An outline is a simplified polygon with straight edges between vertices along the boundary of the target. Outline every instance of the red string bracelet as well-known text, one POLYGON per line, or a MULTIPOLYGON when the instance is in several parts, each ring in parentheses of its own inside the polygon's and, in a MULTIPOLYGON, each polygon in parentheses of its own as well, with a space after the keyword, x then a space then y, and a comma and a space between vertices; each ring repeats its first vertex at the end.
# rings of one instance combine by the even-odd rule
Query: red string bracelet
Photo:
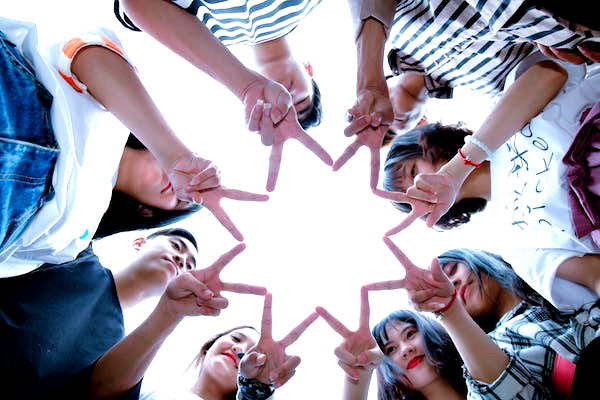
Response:
POLYGON ((470 156, 465 156, 461 149, 458 149, 458 153, 462 159, 465 165, 473 166, 475 168, 480 168, 483 164, 483 162, 478 164, 479 163, 475 163, 472 161, 471 160, 470 156))
POLYGON ((436 314, 440 314, 445 312, 450 309, 457 296, 457 292, 455 287, 453 293, 451 300, 450 298, 450 302, 448 304, 437 311, 436 310, 436 314))

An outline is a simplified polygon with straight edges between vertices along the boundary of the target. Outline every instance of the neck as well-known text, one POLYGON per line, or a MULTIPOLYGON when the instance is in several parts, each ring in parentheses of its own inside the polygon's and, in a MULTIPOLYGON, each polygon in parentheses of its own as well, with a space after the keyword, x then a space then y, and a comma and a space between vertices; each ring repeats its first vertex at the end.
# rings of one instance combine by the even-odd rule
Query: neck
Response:
POLYGON ((491 198, 491 189, 490 166, 489 161, 485 161, 481 167, 473 170, 466 179, 461 188, 458 196, 456 201, 467 198, 482 198, 489 201, 491 198))
POLYGON ((497 309, 496 313, 497 315, 497 320, 498 320, 523 300, 512 292, 506 289, 501 291, 497 309))
POLYGON ((430 383, 420 390, 421 394, 428 400, 464 400, 465 396, 458 393, 446 379, 439 377, 439 378, 430 383))
POLYGON ((120 304, 123 309, 132 307, 144 300, 155 295, 154 291, 148 289, 155 287, 154 286, 145 282, 146 280, 143 275, 136 272, 131 265, 115 275, 114 278, 120 304))
POLYGON ((201 371, 196 381, 190 390, 190 392, 196 395, 205 400, 223 400, 225 397, 222 392, 220 385, 212 379, 204 374, 201 371))

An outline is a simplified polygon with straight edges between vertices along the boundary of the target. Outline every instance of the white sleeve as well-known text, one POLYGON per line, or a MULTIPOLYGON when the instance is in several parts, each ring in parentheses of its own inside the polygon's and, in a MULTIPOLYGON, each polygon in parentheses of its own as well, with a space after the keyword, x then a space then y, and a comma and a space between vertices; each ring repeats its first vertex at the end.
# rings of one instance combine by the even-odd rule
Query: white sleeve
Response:
POLYGON ((511 250, 502 254, 506 261, 512 265, 516 273, 530 286, 560 310, 565 311, 573 311, 586 304, 596 301, 599 297, 586 287, 556 276, 557 268, 569 258, 585 256, 586 252, 574 250, 546 248, 532 248, 511 250))

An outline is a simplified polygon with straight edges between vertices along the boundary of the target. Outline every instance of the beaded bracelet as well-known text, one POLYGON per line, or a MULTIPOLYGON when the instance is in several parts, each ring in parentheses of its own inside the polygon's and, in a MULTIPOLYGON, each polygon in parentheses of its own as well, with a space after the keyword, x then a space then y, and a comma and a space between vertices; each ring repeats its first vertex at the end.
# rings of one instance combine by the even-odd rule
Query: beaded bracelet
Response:
POLYGON ((238 391, 236 396, 237 400, 263 400, 267 399, 272 396, 275 390, 274 385, 267 384, 254 379, 244 377, 240 374, 238 374, 238 391))
POLYGON ((493 153, 487 145, 486 145, 478 139, 474 137, 471 135, 467 135, 463 138, 465 143, 469 143, 470 142, 478 147, 486 154, 488 160, 491 158, 493 153))

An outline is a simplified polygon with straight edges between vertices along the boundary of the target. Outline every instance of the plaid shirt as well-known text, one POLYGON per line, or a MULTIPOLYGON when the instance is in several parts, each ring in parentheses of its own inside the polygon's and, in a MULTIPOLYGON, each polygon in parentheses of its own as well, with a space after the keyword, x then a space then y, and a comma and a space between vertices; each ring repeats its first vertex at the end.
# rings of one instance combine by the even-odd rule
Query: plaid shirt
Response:
POLYGON ((450 98, 454 87, 461 86, 490 95, 501 93, 508 73, 522 60, 535 49, 533 40, 551 47, 564 48, 573 48, 584 42, 600 42, 600 32, 560 21, 543 11, 524 5, 522 1, 500 0, 399 0, 388 40, 392 48, 388 56, 390 67, 396 74, 407 71, 419 72, 426 75, 425 84, 430 96, 440 98, 450 98))
POLYGON ((478 381, 469 376, 465 367, 465 376, 469 390, 468 399, 516 399, 520 400, 531 399, 536 400, 552 398, 552 388, 551 375, 557 353, 570 362, 577 363, 581 350, 600 334, 600 303, 589 305, 572 314, 566 316, 564 322, 559 322, 542 308, 522 302, 502 317, 493 331, 487 335, 510 357, 509 364, 499 377, 489 385, 478 381))

